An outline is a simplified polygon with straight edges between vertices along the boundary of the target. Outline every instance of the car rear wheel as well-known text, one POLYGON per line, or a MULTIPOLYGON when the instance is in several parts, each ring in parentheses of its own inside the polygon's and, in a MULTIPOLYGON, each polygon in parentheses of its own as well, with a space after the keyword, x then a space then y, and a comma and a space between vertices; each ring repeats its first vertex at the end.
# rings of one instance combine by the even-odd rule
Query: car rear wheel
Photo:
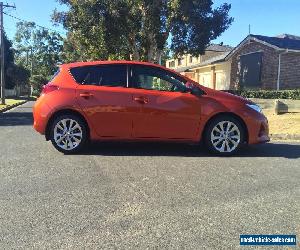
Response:
POLYGON ((245 135, 244 128, 238 120, 233 117, 227 116, 220 116, 210 122, 205 132, 205 143, 209 150, 214 153, 221 155, 231 155, 237 152, 240 148, 244 142, 245 135))
POLYGON ((84 145, 88 142, 87 131, 86 126, 82 119, 74 115, 63 115, 56 118, 52 124, 50 134, 52 143, 57 150, 66 154, 78 152, 83 149, 84 145))

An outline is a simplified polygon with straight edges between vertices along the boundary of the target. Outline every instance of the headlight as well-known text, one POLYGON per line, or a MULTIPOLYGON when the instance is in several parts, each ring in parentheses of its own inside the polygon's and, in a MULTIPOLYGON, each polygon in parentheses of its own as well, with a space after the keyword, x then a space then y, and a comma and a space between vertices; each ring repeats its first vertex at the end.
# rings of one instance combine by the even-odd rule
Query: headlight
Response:
POLYGON ((248 107, 260 113, 262 113, 262 110, 258 105, 254 104, 246 104, 248 107))

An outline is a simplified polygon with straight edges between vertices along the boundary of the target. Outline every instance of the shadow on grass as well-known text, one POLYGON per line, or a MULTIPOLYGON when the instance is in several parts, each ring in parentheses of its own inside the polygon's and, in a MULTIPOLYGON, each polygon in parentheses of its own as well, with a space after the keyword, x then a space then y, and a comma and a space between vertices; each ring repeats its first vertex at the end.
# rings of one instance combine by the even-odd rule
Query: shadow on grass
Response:
MULTIPOLYGON (((207 151, 203 145, 172 144, 166 143, 132 143, 101 142, 92 144, 81 154, 88 155, 117 156, 168 156, 191 157, 217 157, 207 152, 207 151)), ((281 157, 294 159, 300 157, 300 144, 278 143, 268 143, 264 144, 244 146, 237 154, 229 157, 241 158, 239 157, 281 157)))

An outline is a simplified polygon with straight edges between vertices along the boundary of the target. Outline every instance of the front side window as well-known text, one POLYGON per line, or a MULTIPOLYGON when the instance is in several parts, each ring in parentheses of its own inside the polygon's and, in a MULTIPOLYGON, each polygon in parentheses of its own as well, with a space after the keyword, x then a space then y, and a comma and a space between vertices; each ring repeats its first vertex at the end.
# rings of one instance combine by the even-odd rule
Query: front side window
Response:
POLYGON ((158 68, 153 67, 136 65, 132 67, 131 74, 131 80, 133 87, 151 90, 167 91, 184 92, 186 91, 185 83, 187 82, 175 74, 158 68))
POLYGON ((107 86, 116 87, 127 87, 127 65, 96 65, 94 66, 88 66, 76 67, 69 70, 77 83, 85 85, 107 86))

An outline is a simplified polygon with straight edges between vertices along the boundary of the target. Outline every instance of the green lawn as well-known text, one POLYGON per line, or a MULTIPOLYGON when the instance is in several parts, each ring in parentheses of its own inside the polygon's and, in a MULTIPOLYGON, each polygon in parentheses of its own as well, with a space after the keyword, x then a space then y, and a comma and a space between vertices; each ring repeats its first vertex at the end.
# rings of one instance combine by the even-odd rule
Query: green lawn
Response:
POLYGON ((10 99, 6 99, 5 102, 7 104, 3 105, 2 105, 0 100, 0 111, 3 107, 4 108, 8 106, 16 104, 24 101, 25 100, 10 99))

